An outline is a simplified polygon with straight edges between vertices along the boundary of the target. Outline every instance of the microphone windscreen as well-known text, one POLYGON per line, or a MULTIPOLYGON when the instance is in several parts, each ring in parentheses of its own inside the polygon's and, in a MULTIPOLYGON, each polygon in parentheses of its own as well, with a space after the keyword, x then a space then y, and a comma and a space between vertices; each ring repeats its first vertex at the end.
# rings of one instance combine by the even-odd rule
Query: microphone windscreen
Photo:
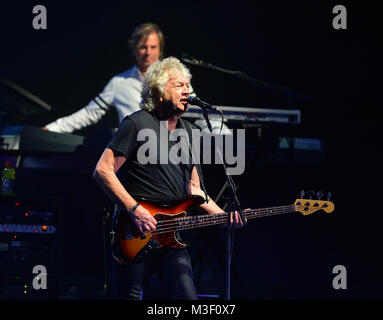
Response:
POLYGON ((192 58, 191 54, 187 53, 181 53, 181 58, 184 59, 188 59, 193 60, 193 56, 192 58))
POLYGON ((199 100, 198 98, 193 96, 189 96, 187 99, 188 103, 196 105, 199 101, 199 100))

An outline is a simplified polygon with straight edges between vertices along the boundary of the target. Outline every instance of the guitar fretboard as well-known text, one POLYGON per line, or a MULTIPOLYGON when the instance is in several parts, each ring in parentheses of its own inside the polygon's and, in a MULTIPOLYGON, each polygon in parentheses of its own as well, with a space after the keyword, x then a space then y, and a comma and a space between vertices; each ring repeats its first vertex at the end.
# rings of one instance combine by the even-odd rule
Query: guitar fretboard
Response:
MULTIPOLYGON (((219 214, 214 214, 191 216, 183 217, 170 220, 163 221, 159 221, 156 226, 156 231, 152 233, 160 234, 167 232, 173 232, 183 230, 191 229, 208 226, 227 224, 228 222, 228 213, 217 213, 219 214)), ((245 218, 248 219, 277 215, 296 211, 296 205, 289 205, 285 206, 280 206, 267 208, 243 210, 242 212, 245 218)))

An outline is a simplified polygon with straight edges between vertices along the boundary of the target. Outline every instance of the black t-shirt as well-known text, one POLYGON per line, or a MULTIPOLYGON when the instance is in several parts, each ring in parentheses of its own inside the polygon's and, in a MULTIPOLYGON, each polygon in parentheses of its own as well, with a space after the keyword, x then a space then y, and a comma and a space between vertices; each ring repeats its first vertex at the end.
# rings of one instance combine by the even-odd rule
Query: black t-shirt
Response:
MULTIPOLYGON (((140 110, 126 117, 121 124, 118 130, 110 142, 107 147, 108 148, 121 153, 125 156, 127 160, 118 172, 119 179, 129 193, 135 198, 139 197, 154 201, 158 201, 162 203, 169 203, 187 196, 191 173, 194 165, 189 161, 182 161, 178 164, 170 159, 169 152, 176 143, 177 145, 171 154, 180 156, 181 152, 181 145, 184 151, 189 150, 185 140, 180 138, 176 141, 169 141, 169 134, 172 135, 164 125, 155 114, 144 110, 140 110), (163 162, 167 157, 167 163, 163 162), (146 165, 144 161, 149 161, 146 165), (178 154, 175 150, 179 150, 178 154)), ((183 129, 183 127, 179 120, 177 124, 177 129, 183 129)), ((186 130, 176 130, 178 135, 186 130)))

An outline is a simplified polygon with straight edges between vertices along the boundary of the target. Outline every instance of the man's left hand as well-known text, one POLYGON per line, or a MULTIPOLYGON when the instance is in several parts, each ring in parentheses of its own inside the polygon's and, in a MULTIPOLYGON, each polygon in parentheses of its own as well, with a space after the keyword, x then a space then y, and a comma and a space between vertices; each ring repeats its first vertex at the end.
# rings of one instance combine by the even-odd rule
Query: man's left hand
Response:
MULTIPOLYGON (((235 211, 230 213, 230 225, 229 227, 230 229, 234 227, 234 229, 242 228, 244 225, 243 220, 242 222, 241 217, 238 211, 235 211)), ((245 219, 247 222, 246 218, 245 219)))

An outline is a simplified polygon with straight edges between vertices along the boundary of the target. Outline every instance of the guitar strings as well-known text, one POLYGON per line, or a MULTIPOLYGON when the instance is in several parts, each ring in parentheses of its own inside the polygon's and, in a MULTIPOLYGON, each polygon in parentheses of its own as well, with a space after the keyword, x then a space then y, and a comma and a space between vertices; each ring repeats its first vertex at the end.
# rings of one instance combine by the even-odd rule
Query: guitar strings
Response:
MULTIPOLYGON (((157 232, 155 231, 152 233, 160 233, 173 232, 179 230, 189 229, 201 227, 206 226, 217 225, 221 224, 225 222, 227 223, 227 214, 223 213, 224 214, 212 215, 216 217, 205 216, 204 220, 191 221, 192 223, 197 221, 197 225, 191 225, 188 223, 180 223, 180 219, 176 219, 169 221, 165 221, 168 225, 158 228, 157 232), (214 223, 211 222, 214 221, 214 223)), ((270 216, 284 213, 298 211, 293 208, 307 208, 307 206, 297 206, 291 205, 291 208, 287 207, 289 206, 283 207, 278 210, 274 210, 274 212, 270 214, 270 212, 261 213, 261 210, 257 209, 258 210, 249 210, 245 213, 245 217, 247 213, 247 218, 254 218, 266 216, 270 216), (259 213, 254 213, 255 211, 259 211, 259 213)), ((181 219, 185 219, 185 218, 181 218, 181 219)), ((188 218, 192 217, 187 217, 188 218)))
MULTIPOLYGON (((183 221, 187 220, 192 222, 193 223, 203 222, 207 220, 209 221, 223 218, 227 217, 227 213, 218 213, 218 214, 190 216, 186 217, 177 218, 169 220, 162 221, 158 221, 157 225, 161 226, 174 224, 174 223, 178 224, 183 221)), ((258 209, 256 210, 252 210, 242 211, 251 218, 251 215, 257 215, 263 212, 260 211, 266 211, 266 209, 258 209), (256 212, 259 211, 258 213, 256 212)), ((268 209, 266 213, 271 213, 280 210, 280 208, 275 207, 277 208, 268 209)), ((282 210, 286 208, 281 208, 282 210)))
MULTIPOLYGON (((182 221, 188 220, 194 223, 199 223, 208 222, 213 220, 217 220, 227 219, 227 213, 221 213, 217 214, 198 216, 193 216, 178 218, 167 221, 159 221, 156 225, 162 226, 166 226, 183 223, 182 221)), ((277 207, 265 209, 255 209, 251 210, 243 211, 248 218, 250 218, 262 215, 262 213, 268 214, 277 213, 280 211, 289 210, 295 206, 291 205, 292 206, 277 207)), ((184 222, 187 223, 189 222, 184 222)))
MULTIPOLYGON (((160 221, 157 223, 156 230, 151 233, 155 234, 159 234, 169 232, 174 232, 179 230, 190 229, 201 227, 208 225, 217 225, 227 223, 228 215, 227 213, 221 213, 219 214, 208 215, 198 216, 192 216, 188 217, 178 218, 168 221, 160 221)), ((285 213, 290 212, 298 211, 297 209, 308 207, 303 205, 289 205, 287 206, 275 207, 271 208, 261 209, 255 209, 251 210, 243 211, 245 217, 250 219, 260 217, 276 215, 285 213)))
MULTIPOLYGON (((153 232, 159 234, 169 232, 174 232, 179 230, 192 229, 207 226, 219 225, 222 224, 227 223, 227 215, 223 213, 221 217, 212 218, 208 217, 203 220, 197 220, 195 225, 187 223, 182 224, 178 221, 174 221, 170 223, 165 226, 160 226, 157 230, 153 232)), ((271 214, 255 214, 246 216, 244 217, 249 218, 255 218, 265 216, 271 216, 271 214)), ((281 211, 276 211, 272 214, 275 215, 280 214, 288 212, 292 212, 294 210, 285 210, 281 211)))

